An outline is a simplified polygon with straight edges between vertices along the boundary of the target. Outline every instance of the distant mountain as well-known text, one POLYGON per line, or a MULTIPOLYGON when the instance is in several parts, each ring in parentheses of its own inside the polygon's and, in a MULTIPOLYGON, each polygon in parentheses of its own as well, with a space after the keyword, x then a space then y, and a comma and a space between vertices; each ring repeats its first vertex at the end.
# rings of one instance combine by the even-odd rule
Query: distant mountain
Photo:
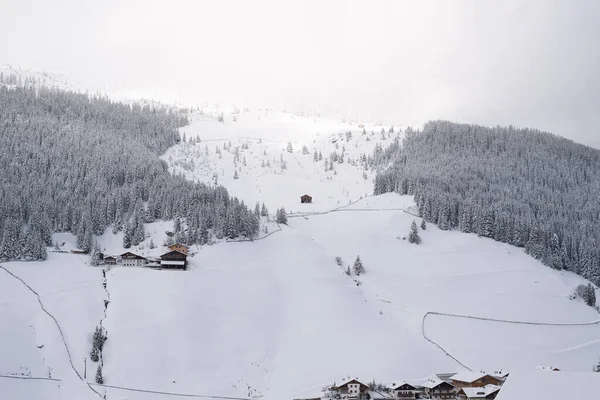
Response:
POLYGON ((402 145, 387 152, 383 162, 392 163, 376 176, 375 194, 393 191, 415 195, 420 215, 444 229, 457 228, 464 232, 472 232, 520 247, 525 247, 526 252, 552 268, 573 271, 599 285, 600 281, 600 174, 600 151, 551 134, 528 129, 494 128, 440 121, 426 123, 422 131, 408 131, 402 145))

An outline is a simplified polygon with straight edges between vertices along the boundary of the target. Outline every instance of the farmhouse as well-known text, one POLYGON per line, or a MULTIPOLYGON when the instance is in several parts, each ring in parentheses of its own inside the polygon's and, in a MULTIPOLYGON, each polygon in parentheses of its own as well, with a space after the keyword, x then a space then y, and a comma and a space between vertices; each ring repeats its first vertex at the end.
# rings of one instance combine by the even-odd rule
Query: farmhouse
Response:
POLYGON ((499 386, 503 383, 501 380, 491 375, 481 372, 463 371, 451 377, 451 381, 452 385, 458 388, 469 387, 469 388, 478 387, 483 387, 489 384, 499 386))
POLYGON ((428 395, 430 399, 435 400, 455 399, 457 388, 451 384, 441 380, 436 376, 431 378, 426 382, 422 386, 426 395, 428 395))
POLYGON ((186 269, 187 265, 187 254, 176 250, 173 250, 160 256, 160 268, 175 268, 186 269))
POLYGON ((301 196, 301 203, 312 203, 312 197, 309 195, 305 194, 301 196))
POLYGON ((370 391, 370 387, 367 385, 361 382, 356 378, 346 378, 341 384, 332 386, 331 390, 339 395, 341 399, 368 399, 368 391, 370 391))
POLYGON ((135 267, 142 267, 146 265, 147 259, 131 252, 128 252, 121 254, 120 259, 121 259, 121 263, 120 264, 124 266, 135 267))
POLYGON ((106 256, 105 258, 104 256, 103 263, 106 265, 116 265, 117 261, 116 257, 112 256, 106 256))
POLYGON ((400 382, 395 382, 389 385, 387 388, 390 394, 392 399, 416 399, 420 391, 414 386, 406 382, 402 381, 400 382))
POLYGON ((501 388, 498 386, 489 384, 483 387, 465 387, 461 388, 458 392, 458 398, 462 400, 480 400, 495 399, 499 392, 501 388))
POLYGON ((189 247, 185 245, 178 243, 176 243, 169 246, 168 245, 168 249, 173 251, 174 250, 183 253, 187 254, 189 251, 189 247))

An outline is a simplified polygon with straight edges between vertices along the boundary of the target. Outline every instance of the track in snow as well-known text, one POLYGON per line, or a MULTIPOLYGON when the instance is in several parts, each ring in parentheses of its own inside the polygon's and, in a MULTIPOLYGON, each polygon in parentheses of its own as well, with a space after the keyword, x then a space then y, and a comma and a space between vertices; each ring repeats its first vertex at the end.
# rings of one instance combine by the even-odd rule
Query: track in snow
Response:
MULTIPOLYGON (((435 315, 455 318, 459 318, 483 321, 506 324, 527 325, 535 326, 576 327, 600 325, 600 320, 583 323, 552 323, 544 322, 522 321, 497 319, 464 315, 436 312, 428 312, 423 316, 422 323, 422 334, 425 339, 437 347, 441 350, 454 361, 471 372, 471 368, 470 368, 461 362, 438 343, 426 336, 425 329, 426 318, 431 315, 435 315)), ((596 343, 600 340, 580 344, 571 348, 561 350, 562 352, 584 347, 588 345, 596 343)))

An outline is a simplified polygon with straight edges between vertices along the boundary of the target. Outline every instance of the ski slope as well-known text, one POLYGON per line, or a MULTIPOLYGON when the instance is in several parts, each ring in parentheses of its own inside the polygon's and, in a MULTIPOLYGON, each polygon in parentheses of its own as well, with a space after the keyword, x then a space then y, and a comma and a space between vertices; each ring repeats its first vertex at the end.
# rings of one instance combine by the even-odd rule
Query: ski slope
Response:
MULTIPOLYGON (((381 136, 381 126, 366 124, 367 135, 354 123, 259 110, 238 113, 236 123, 229 114, 221 124, 207 112, 181 131, 189 140, 170 149, 163 157, 173 172, 198 181, 213 182, 214 177, 247 204, 264 201, 272 213, 281 206, 292 212, 287 226, 267 225, 271 235, 253 242, 220 242, 210 246, 192 248, 187 272, 115 267, 106 272, 106 291, 101 268, 91 267, 84 256, 49 252, 49 261, 1 264, 17 278, 0 268, 0 375, 50 378, 57 381, 0 378, 0 392, 12 399, 98 399, 94 389, 109 399, 156 399, 179 398, 176 394, 223 396, 275 400, 318 395, 321 388, 350 374, 368 380, 417 382, 434 373, 460 371, 463 365, 473 370, 526 369, 541 365, 555 365, 562 369, 588 371, 600 353, 598 312, 569 296, 583 279, 570 273, 549 269, 519 249, 471 234, 440 230, 430 225, 420 233, 423 243, 418 246, 403 240, 415 218, 413 198, 392 193, 371 197, 373 173, 347 161, 372 152, 377 143, 387 144, 399 133, 381 136), (83 359, 89 356, 93 330, 102 321, 108 336, 103 355, 105 387, 89 386, 83 381, 93 382, 96 364, 87 361, 87 378, 83 379, 83 359), (346 161, 325 172, 322 161, 312 162, 315 148, 325 157, 346 147, 346 161), (367 272, 359 277, 344 273, 359 254, 367 272), (237 163, 239 179, 233 179, 235 146, 247 164, 237 163), (299 205, 299 195, 312 194, 314 203, 299 205), (44 312, 36 296, 24 283, 39 294, 41 303, 55 319, 44 312), (309 155, 301 154, 302 144, 309 146, 309 155), (278 164, 281 156, 288 165, 284 170, 278 164), (294 146, 292 154, 286 151, 288 141, 294 146), (192 144, 189 139, 198 137, 203 141, 192 144), (231 152, 222 148, 231 141, 231 152), (105 314, 104 300, 111 299, 105 314), (352 131, 350 144, 344 134, 352 131), (260 166, 269 159, 271 168, 260 166)), ((172 229, 171 220, 146 225, 147 239, 130 250, 150 257, 164 252, 165 232, 172 229)), ((107 232, 96 240, 108 255, 122 252, 122 236, 107 232)), ((54 237, 66 251, 74 246, 74 236, 60 233, 54 237)))

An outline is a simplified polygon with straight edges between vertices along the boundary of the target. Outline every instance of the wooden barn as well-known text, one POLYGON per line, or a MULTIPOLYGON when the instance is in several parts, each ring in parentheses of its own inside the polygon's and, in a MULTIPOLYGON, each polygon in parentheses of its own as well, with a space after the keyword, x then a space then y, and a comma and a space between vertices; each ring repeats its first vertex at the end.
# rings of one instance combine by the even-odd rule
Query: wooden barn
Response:
POLYGON ((173 268, 186 269, 187 265, 187 254, 176 250, 173 250, 160 256, 160 268, 173 268))
POLYGON ((301 196, 301 203, 312 203, 312 197, 310 195, 304 194, 306 195, 301 196))
POLYGON ((176 243, 169 246, 168 245, 169 250, 173 251, 174 250, 187 254, 189 251, 189 247, 185 245, 178 243, 176 243))

